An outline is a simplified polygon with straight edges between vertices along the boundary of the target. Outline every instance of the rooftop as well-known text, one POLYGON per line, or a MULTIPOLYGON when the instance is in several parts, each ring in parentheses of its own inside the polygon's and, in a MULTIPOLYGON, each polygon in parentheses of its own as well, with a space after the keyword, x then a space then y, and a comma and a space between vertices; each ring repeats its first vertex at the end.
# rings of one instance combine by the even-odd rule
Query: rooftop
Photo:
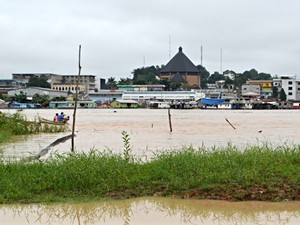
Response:
POLYGON ((183 47, 179 47, 179 50, 177 54, 167 63, 165 67, 162 68, 160 72, 163 73, 187 73, 185 72, 199 73, 199 71, 197 68, 185 54, 183 53, 182 48, 183 47))

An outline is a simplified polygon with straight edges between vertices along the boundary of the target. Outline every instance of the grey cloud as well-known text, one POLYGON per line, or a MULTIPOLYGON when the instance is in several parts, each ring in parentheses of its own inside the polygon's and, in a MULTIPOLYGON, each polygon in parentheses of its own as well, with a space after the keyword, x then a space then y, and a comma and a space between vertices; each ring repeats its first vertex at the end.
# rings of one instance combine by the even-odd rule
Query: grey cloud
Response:
POLYGON ((204 66, 212 73, 220 70, 220 48, 223 52, 223 69, 231 69, 237 72, 241 72, 254 68, 261 72, 275 74, 299 74, 300 66, 296 60, 299 56, 300 44, 299 45, 300 32, 297 26, 300 16, 298 12, 300 2, 293 0, 286 2, 277 0, 253 1, 241 0, 213 0, 209 1, 201 0, 189 0, 185 1, 173 0, 160 1, 156 0, 98 1, 94 0, 38 1, 31 0, 27 1, 10 0, 0 2, 0 30, 1 34, 0 49, 0 77, 10 77, 13 72, 37 72, 76 73, 77 63, 78 45, 82 44, 82 63, 84 73, 91 73, 106 78, 113 76, 117 78, 129 76, 133 69, 145 66, 167 64, 169 57, 169 43, 171 46, 171 56, 175 55, 180 45, 188 57, 196 64, 200 64, 200 46, 203 46, 203 58, 204 66), (168 41, 171 34, 171 42, 168 41))

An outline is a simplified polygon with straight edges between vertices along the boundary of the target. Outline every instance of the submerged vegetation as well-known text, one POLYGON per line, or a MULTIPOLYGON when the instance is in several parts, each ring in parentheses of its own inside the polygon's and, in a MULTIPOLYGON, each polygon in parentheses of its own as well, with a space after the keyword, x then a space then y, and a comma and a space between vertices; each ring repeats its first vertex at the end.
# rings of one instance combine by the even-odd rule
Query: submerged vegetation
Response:
MULTIPOLYGON (((150 160, 144 161, 130 155, 130 148, 128 144, 124 150, 126 154, 113 154, 109 152, 102 152, 94 150, 89 153, 73 154, 61 156, 55 156, 50 160, 43 162, 38 161, 27 163, 21 161, 0 163, 0 203, 7 203, 22 202, 26 203, 39 202, 53 202, 98 200, 104 198, 111 198, 115 199, 145 196, 164 196, 180 198, 213 199, 220 199, 236 201, 245 200, 263 200, 267 201, 300 200, 300 146, 271 148, 266 145, 262 147, 258 146, 250 147, 242 151, 230 145, 225 148, 206 149, 203 147, 199 149, 187 148, 177 151, 161 152, 150 160)), ((125 142, 129 144, 128 136, 124 133, 125 142)))
POLYGON ((25 116, 22 115, 18 113, 12 114, 7 114, 0 112, 0 143, 6 142, 12 139, 17 136, 22 135, 26 135, 42 133, 53 133, 64 132, 68 130, 68 126, 59 126, 46 124, 42 123, 38 120, 34 121, 28 121, 25 116))

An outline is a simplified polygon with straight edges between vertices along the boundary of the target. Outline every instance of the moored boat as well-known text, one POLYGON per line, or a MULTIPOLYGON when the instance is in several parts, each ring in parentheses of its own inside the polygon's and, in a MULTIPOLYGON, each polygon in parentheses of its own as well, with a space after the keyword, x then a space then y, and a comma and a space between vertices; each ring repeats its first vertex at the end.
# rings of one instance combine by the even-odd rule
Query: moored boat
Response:
POLYGON ((54 125, 66 125, 69 119, 67 116, 67 118, 63 118, 65 119, 61 122, 56 122, 52 120, 49 120, 45 118, 39 117, 39 121, 42 123, 44 123, 54 125))

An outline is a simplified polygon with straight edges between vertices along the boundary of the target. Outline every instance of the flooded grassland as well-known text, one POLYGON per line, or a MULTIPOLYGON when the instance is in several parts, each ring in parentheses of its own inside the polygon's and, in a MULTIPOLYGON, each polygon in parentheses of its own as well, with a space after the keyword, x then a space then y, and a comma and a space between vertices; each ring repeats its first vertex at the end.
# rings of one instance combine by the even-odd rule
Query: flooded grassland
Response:
MULTIPOLYGON (((81 109, 77 111, 75 145, 78 152, 88 152, 92 149, 108 149, 114 153, 122 153, 124 145, 122 138, 122 131, 128 132, 134 156, 148 158, 162 151, 179 148, 191 145, 195 148, 203 146, 210 148, 214 146, 219 147, 231 144, 242 148, 249 145, 271 145, 275 147, 285 145, 300 145, 300 110, 213 110, 171 110, 171 117, 173 132, 169 132, 169 124, 167 110, 136 109, 81 109), (226 119, 232 123, 236 129, 231 128, 226 119)), ((18 205, 0 205, 1 224, 91 224, 125 224, 129 225, 142 224, 238 224, 300 224, 300 202, 236 202, 201 200, 183 200, 153 197, 154 198, 141 198, 128 200, 92 202, 79 204, 40 204, 18 205)), ((1 146, 4 150, 5 155, 13 157, 22 157, 37 153, 61 136, 70 134, 70 131, 65 134, 46 134, 30 136, 15 143, 9 143, 1 146)), ((40 117, 51 119, 55 113, 61 111, 46 109, 33 109, 20 112, 31 120, 40 117)), ((66 142, 55 147, 51 152, 70 152, 70 142, 66 142)), ((63 110, 65 114, 70 115, 72 123, 72 110, 63 110)), ((14 113, 16 110, 3 110, 1 111, 14 113)))
MULTIPOLYGON (((239 147, 244 147, 248 145, 268 144, 274 146, 300 144, 300 110, 171 110, 172 133, 170 131, 167 110, 144 109, 80 109, 77 113, 75 146, 77 150, 86 152, 95 149, 101 150, 108 149, 115 153, 120 153, 123 148, 122 131, 126 131, 130 137, 130 143, 134 152, 138 156, 150 156, 159 151, 181 148, 185 146, 192 146, 196 148, 203 146, 208 147, 217 146, 225 146, 229 143, 239 147), (226 120, 226 119, 232 123, 236 129, 233 129, 226 120)), ((26 140, 11 144, 6 144, 4 147, 8 155, 28 155, 28 153, 35 153, 47 146, 63 134, 44 134, 27 137, 26 140)), ((58 110, 48 109, 31 109, 20 112, 30 119, 41 117, 51 119, 58 110)), ((65 152, 69 152, 70 148, 70 141, 58 146, 54 150, 65 152)), ((63 110, 65 114, 71 116, 70 125, 72 122, 73 110, 63 110)), ((15 112, 15 110, 10 110, 10 112, 15 112)))

